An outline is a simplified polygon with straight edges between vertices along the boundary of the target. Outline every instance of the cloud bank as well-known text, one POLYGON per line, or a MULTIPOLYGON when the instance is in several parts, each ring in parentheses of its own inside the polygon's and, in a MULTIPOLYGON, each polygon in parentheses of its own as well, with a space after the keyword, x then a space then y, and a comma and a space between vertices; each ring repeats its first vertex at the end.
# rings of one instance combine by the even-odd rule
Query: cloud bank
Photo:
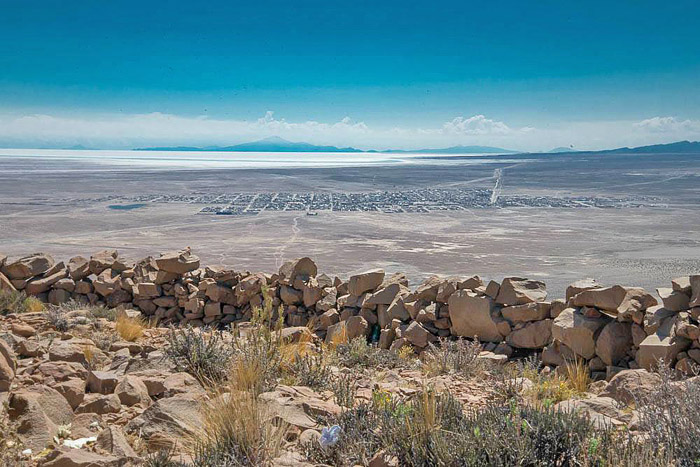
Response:
POLYGON ((201 146, 230 145, 276 135, 294 141, 304 141, 316 144, 356 147, 366 149, 445 147, 455 145, 486 145, 526 151, 545 151, 558 146, 572 146, 576 149, 596 149, 661 143, 684 139, 700 140, 700 121, 668 116, 659 116, 633 121, 568 122, 558 124, 517 126, 482 115, 456 116, 446 121, 420 127, 387 127, 369 124, 346 117, 336 122, 304 121, 289 121, 269 111, 256 120, 227 120, 204 117, 190 117, 159 113, 76 117, 42 114, 0 117, 0 147, 68 147, 79 145, 94 148, 109 148, 120 149, 150 146, 201 146))

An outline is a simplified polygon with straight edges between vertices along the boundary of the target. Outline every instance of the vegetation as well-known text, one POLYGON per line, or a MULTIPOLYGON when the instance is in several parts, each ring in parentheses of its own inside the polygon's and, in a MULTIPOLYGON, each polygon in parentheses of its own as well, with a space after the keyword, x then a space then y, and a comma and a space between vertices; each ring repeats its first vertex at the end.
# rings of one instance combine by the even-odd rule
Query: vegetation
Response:
POLYGON ((171 328, 168 335, 168 344, 164 351, 166 357, 175 367, 179 371, 187 372, 196 378, 204 385, 210 385, 223 382, 228 376, 230 369, 230 360, 232 356, 232 348, 224 341, 221 333, 214 331, 200 330, 188 327, 184 328, 171 328))
POLYGON ((143 336, 143 331, 146 325, 142 319, 138 317, 131 317, 124 313, 117 315, 116 324, 116 330, 121 339, 132 343, 143 336))
POLYGON ((35 297, 26 295, 23 291, 16 291, 0 290, 0 314, 5 315, 11 313, 20 313, 39 312, 45 309, 42 302, 35 297))
POLYGON ((56 331, 61 332, 66 332, 70 329, 70 324, 67 318, 65 313, 58 307, 50 307, 43 313, 47 321, 56 331))
POLYGON ((452 340, 441 338, 438 347, 431 343, 428 348, 423 357, 423 368, 426 373, 431 376, 451 373, 455 373, 467 377, 475 375, 483 370, 483 364, 478 358, 482 348, 478 341, 469 341, 464 339, 452 340))

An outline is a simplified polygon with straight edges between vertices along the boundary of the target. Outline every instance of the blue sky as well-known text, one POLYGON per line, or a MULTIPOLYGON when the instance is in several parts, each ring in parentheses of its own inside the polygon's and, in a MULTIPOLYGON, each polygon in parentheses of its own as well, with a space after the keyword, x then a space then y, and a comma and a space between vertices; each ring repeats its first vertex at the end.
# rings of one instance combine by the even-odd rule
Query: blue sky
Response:
POLYGON ((108 2, 96 1, 0 0, 0 145, 84 144, 101 147, 127 147, 145 144, 228 144, 275 134, 292 139, 364 147, 405 147, 486 144, 534 151, 563 145, 587 148, 645 144, 680 139, 700 139, 700 2, 694 1, 454 1, 228 1, 108 2))

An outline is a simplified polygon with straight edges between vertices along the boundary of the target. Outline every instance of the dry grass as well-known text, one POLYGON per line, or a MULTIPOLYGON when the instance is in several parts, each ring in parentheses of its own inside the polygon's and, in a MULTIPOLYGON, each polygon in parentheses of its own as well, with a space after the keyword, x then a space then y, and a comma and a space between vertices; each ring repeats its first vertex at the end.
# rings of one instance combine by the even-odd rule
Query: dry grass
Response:
POLYGON ((0 314, 16 313, 21 314, 21 313, 40 312, 44 310, 45 308, 43 303, 35 297, 26 295, 23 291, 12 291, 0 290, 0 314))
POLYGON ((133 342, 142 337, 145 326, 146 328, 146 323, 140 318, 130 317, 125 314, 120 314, 116 320, 116 331, 122 339, 129 342, 133 342))
POLYGON ((85 356, 85 359, 88 365, 88 368, 92 368, 95 361, 96 356, 95 353, 95 347, 92 345, 87 345, 87 344, 82 346, 83 355, 85 356))
POLYGON ((330 341, 327 346, 331 349, 336 349, 340 345, 344 345, 349 343, 348 335, 347 334, 347 330, 345 326, 340 326, 340 330, 335 332, 331 337, 330 341))
POLYGON ((590 377, 590 371, 585 362, 579 360, 572 362, 567 362, 566 366, 560 368, 560 373, 553 373, 547 374, 540 372, 533 366, 527 366, 522 372, 522 376, 528 379, 533 383, 532 387, 524 391, 525 398, 536 404, 542 404, 547 406, 582 395, 587 391, 591 382, 590 377))

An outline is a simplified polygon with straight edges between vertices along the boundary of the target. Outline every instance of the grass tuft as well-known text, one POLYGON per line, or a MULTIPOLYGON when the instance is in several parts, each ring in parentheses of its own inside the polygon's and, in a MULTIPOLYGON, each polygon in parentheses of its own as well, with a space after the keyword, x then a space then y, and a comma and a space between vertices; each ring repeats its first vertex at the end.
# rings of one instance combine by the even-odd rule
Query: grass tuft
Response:
POLYGON ((140 318, 136 317, 130 317, 123 313, 117 316, 116 323, 116 331, 122 339, 129 342, 133 342, 142 337, 144 329, 146 326, 145 322, 140 318))

